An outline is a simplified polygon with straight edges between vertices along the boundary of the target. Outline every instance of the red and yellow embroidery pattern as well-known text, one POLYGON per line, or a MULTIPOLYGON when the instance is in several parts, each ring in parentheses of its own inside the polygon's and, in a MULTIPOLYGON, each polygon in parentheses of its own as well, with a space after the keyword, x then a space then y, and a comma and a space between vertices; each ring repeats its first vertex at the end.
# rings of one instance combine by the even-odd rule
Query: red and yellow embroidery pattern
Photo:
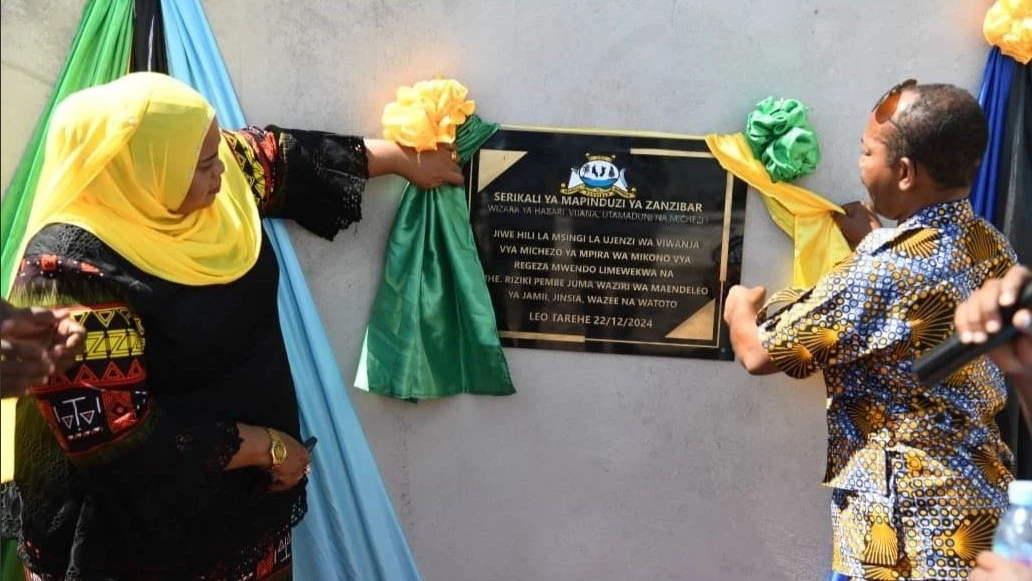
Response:
POLYGON ((49 385, 32 390, 39 410, 58 438, 60 444, 71 455, 86 454, 117 439, 147 416, 149 409, 149 397, 145 387, 146 373, 142 358, 144 351, 143 327, 139 320, 124 304, 107 304, 71 308, 72 314, 87 330, 84 352, 67 372, 52 379, 49 385))

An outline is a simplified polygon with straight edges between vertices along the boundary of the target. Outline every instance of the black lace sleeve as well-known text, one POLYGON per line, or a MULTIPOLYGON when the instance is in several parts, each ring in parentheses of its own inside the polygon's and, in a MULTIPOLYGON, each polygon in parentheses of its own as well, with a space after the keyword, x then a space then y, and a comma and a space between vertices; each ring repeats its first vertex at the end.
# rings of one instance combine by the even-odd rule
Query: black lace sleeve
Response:
POLYGON ((325 132, 289 129, 270 126, 264 129, 253 127, 223 134, 235 152, 258 200, 263 216, 290 219, 317 235, 330 240, 341 230, 361 219, 361 196, 368 178, 368 165, 366 149, 362 138, 325 132))
MULTIPOLYGON (((189 289, 143 274, 89 233, 67 224, 47 226, 30 241, 10 301, 17 305, 65 306, 86 328, 85 351, 69 370, 17 402, 15 481, 0 487, 0 528, 6 538, 19 538, 19 554, 28 569, 43 579, 186 579, 231 580, 261 578, 289 556, 289 531, 307 511, 304 483, 288 492, 269 494, 269 474, 257 467, 223 470, 242 445, 236 421, 294 429, 296 410, 280 379, 290 376, 284 354, 261 355, 273 363, 262 369, 276 386, 239 379, 240 369, 257 365, 244 348, 232 352, 208 336, 207 341, 217 353, 210 361, 194 352, 186 359, 180 356, 202 335, 230 326, 227 319, 198 330, 196 316, 180 327, 192 301, 239 302, 244 291, 274 297, 274 289, 244 290, 223 285, 218 288, 189 289), (262 404, 238 403, 225 392, 276 402, 286 409, 272 414, 262 404), (251 391, 235 392, 241 380, 251 391), (183 294, 194 294, 198 298, 178 302, 183 294)), ((276 315, 274 306, 255 315, 255 329, 276 315)), ((252 335, 246 344, 266 348, 265 338, 252 335)), ((241 335, 226 329, 227 342, 241 335)), ((256 277, 276 267, 266 263, 256 277)), ((269 335, 282 342, 277 326, 269 335)))
POLYGON ((66 306, 87 331, 85 351, 68 371, 51 379, 48 385, 32 389, 31 406, 19 406, 16 478, 31 478, 41 460, 33 455, 46 452, 36 447, 43 432, 49 431, 65 456, 97 486, 114 486, 141 478, 146 480, 165 477, 182 483, 184 489, 203 490, 219 477, 241 444, 235 421, 188 425, 165 413, 153 400, 148 385, 145 327, 131 306, 119 298, 104 280, 104 272, 93 264, 53 254, 26 254, 11 294, 12 303, 45 306, 66 306))

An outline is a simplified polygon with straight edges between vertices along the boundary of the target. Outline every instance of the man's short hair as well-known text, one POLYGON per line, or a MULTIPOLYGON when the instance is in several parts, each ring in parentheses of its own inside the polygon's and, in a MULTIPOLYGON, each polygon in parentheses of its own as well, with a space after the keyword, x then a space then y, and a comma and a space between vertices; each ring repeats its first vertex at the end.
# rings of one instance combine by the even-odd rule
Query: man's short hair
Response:
POLYGON ((937 184, 943 188, 969 187, 974 181, 988 140, 987 120, 979 104, 970 93, 956 86, 945 84, 915 85, 906 91, 918 94, 893 120, 894 127, 890 130, 886 142, 890 159, 896 161, 907 156, 917 165, 923 166, 937 184))

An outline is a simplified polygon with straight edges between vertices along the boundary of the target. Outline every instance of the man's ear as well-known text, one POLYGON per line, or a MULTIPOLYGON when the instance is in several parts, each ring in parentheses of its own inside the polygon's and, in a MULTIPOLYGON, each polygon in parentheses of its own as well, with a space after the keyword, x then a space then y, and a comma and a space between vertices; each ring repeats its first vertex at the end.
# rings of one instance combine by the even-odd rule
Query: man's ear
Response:
POLYGON ((917 174, 917 165, 910 157, 903 157, 898 160, 897 175, 897 186, 899 190, 904 192, 912 190, 916 186, 917 174))

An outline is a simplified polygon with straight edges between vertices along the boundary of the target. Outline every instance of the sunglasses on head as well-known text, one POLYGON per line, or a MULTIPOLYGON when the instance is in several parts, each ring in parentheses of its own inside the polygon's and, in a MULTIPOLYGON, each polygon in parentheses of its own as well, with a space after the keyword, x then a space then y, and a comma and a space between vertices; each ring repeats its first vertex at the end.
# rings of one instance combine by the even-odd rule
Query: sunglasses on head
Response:
POLYGON ((892 118, 896 111, 901 96, 904 90, 917 85, 917 79, 907 79, 897 84, 883 95, 878 101, 872 110, 876 120, 879 124, 884 123, 892 118))

